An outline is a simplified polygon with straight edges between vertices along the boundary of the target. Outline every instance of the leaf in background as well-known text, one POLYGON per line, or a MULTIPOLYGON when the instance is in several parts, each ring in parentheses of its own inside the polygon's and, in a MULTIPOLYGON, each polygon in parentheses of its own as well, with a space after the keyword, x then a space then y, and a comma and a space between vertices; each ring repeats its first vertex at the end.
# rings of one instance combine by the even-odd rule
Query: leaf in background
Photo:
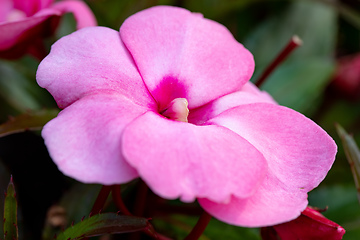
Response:
MULTIPOLYGON (((188 0, 184 1, 184 7, 188 9, 193 12, 200 12, 207 18, 214 19, 212 18, 217 18, 221 15, 225 15, 230 11, 234 11, 234 9, 238 9, 246 6, 251 3, 253 3, 256 1, 252 0, 199 0, 195 1, 191 0, 188 0)), ((258 1, 260 0, 255 0, 258 1)))
POLYGON ((294 1, 282 14, 267 20, 253 31, 244 42, 244 45, 251 51, 254 56, 256 64, 256 71, 262 71, 274 58, 289 41, 293 35, 298 35, 304 44, 294 52, 287 60, 289 62, 293 60, 302 60, 304 63, 309 58, 319 57, 327 60, 331 59, 334 53, 337 28, 336 27, 337 14, 330 6, 313 1, 294 1))
POLYGON ((360 30, 360 13, 359 11, 349 7, 339 1, 327 0, 319 0, 317 1, 323 2, 329 4, 334 7, 334 9, 338 11, 347 21, 360 30))
POLYGON ((280 67, 272 74, 267 79, 262 86, 262 89, 270 93, 279 104, 289 107, 300 112, 308 114, 315 110, 314 102, 320 98, 324 89, 327 85, 328 81, 334 70, 334 66, 332 62, 316 58, 307 58, 306 61, 301 60, 288 62, 280 67))
MULTIPOLYGON (((0 192, 5 192, 6 187, 7 189, 7 184, 6 184, 9 178, 10 178, 10 174, 1 160, 0 163, 0 192)), ((4 216, 4 207, 3 209, 4 203, 4 199, 1 195, 0 200, 0 216, 4 216)), ((3 231, 2 233, 3 228, 1 226, 0 229, 0 236, 3 236, 3 231)))
POLYGON ((341 138, 346 157, 349 163, 353 176, 356 188, 358 192, 358 198, 360 204, 360 151, 357 145, 352 136, 347 133, 342 127, 341 125, 337 124, 336 123, 336 128, 339 136, 341 138))
POLYGON ((118 215, 114 213, 101 213, 103 214, 98 214, 86 219, 79 223, 66 229, 63 233, 59 234, 56 239, 59 240, 69 240, 67 239, 75 240, 79 240, 88 237, 97 236, 105 234, 118 233, 123 233, 139 231, 149 228, 149 223, 147 219, 138 217, 130 216, 118 215))
MULTIPOLYGON (((199 239, 200 240, 220 239, 233 240, 260 240, 259 230, 256 228, 244 228, 231 225, 225 223, 213 218, 208 225, 203 234, 199 239)), ((173 215, 164 219, 156 218, 153 219, 153 224, 156 229, 160 229, 163 232, 167 232, 167 235, 171 236, 175 239, 184 239, 189 233, 198 221, 198 217, 194 216, 177 215, 173 215)))
POLYGON ((12 107, 20 112, 23 112, 30 109, 40 109, 41 105, 38 100, 39 91, 42 90, 35 82, 35 72, 33 82, 30 81, 16 68, 16 64, 4 61, 0 61, 0 94, 12 107))
POLYGON ((336 22, 337 16, 333 8, 324 4, 312 1, 294 1, 281 15, 275 16, 262 24, 245 40, 244 45, 253 53, 256 64, 256 70, 252 80, 256 80, 266 67, 289 41, 293 35, 298 35, 303 41, 303 45, 294 51, 284 63, 277 68, 274 72, 265 82, 262 88, 267 91, 281 104, 293 108, 298 111, 309 113, 310 110, 314 111, 314 100, 319 99, 322 95, 327 84, 334 69, 335 65, 332 59, 334 54, 336 34, 336 22))
MULTIPOLYGON (((60 227, 69 227, 72 222, 80 221, 83 216, 89 215, 90 212, 96 198, 100 190, 102 185, 88 184, 77 183, 68 191, 64 193, 58 205, 54 205, 51 209, 62 209, 64 214, 64 226, 60 227), (76 201, 73 200, 76 199, 76 201)), ((54 225, 52 220, 48 218, 52 217, 49 215, 50 208, 48 212, 45 226, 43 230, 43 239, 45 240, 52 239, 54 235, 59 233, 60 230, 59 225, 54 225)), ((60 217, 59 215, 54 217, 60 217)))
POLYGON ((9 121, 0 125, 0 137, 2 137, 11 134, 25 131, 30 130, 38 130, 42 128, 46 123, 55 117, 56 117, 60 110, 56 109, 48 109, 46 110, 31 111, 21 115, 15 117, 11 117, 9 121))
POLYGON ((4 236, 5 240, 17 240, 18 238, 17 214, 17 206, 16 195, 14 185, 11 177, 7 190, 4 205, 4 236))

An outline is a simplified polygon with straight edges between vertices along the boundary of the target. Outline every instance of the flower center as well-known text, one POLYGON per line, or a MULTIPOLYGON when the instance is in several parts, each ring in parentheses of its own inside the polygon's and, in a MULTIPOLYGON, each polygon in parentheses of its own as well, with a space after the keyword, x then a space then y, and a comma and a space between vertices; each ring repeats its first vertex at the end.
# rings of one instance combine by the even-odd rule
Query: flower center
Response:
POLYGON ((184 98, 176 98, 169 103, 165 109, 160 112, 160 114, 167 118, 168 118, 175 121, 188 122, 189 109, 188 108, 188 101, 184 98))

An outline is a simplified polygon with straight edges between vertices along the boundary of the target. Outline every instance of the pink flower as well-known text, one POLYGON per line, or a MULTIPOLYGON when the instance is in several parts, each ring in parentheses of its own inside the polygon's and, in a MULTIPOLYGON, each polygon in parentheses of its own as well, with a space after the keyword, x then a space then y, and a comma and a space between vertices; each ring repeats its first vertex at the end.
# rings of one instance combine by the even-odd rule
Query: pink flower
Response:
POLYGON ((185 202, 197 200, 207 212, 219 219, 231 224, 246 226, 257 226, 272 225, 296 218, 307 205, 307 192, 316 187, 325 177, 335 158, 336 145, 326 132, 305 116, 288 108, 277 105, 268 94, 259 91, 255 86, 248 82, 254 70, 254 61, 251 53, 235 40, 224 26, 181 8, 165 6, 158 6, 140 12, 128 18, 120 28, 120 32, 102 27, 85 28, 61 39, 52 46, 51 52, 40 64, 37 74, 38 83, 52 94, 60 108, 65 108, 59 115, 45 126, 42 133, 51 156, 61 171, 65 174, 86 183, 119 184, 141 177, 156 194, 167 199, 179 198, 185 202))
POLYGON ((357 55, 343 57, 338 61, 338 65, 337 70, 334 77, 332 86, 336 89, 336 91, 345 97, 352 100, 360 100, 360 53, 356 54, 357 55))
POLYGON ((346 230, 339 225, 326 218, 316 210, 308 206, 301 214, 299 217, 291 221, 271 227, 262 228, 261 231, 263 240, 275 240, 279 239, 278 236, 282 240, 291 240, 295 239, 312 240, 341 240, 346 230))
POLYGON ((58 24, 60 16, 68 12, 73 13, 77 23, 77 27, 80 28, 96 25, 96 21, 90 9, 82 1, 74 0, 64 1, 53 3, 53 0, 0 0, 0 57, 13 59, 22 56, 24 53, 37 51, 39 39, 51 35, 58 24))

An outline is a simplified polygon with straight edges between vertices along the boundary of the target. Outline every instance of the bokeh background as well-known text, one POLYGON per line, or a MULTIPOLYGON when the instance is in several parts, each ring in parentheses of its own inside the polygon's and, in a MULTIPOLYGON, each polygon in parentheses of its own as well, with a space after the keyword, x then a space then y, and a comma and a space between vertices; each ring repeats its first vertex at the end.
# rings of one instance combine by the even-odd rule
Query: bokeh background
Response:
MULTIPOLYGON (((298 35, 303 41, 303 45, 295 50, 268 78, 261 88, 270 93, 279 104, 295 109, 312 119, 325 129, 336 141, 339 149, 335 163, 328 175, 318 188, 309 193, 310 206, 329 209, 322 214, 347 229, 343 239, 360 239, 360 207, 352 174, 334 125, 336 121, 353 135, 357 143, 360 144, 360 0, 291 0, 285 1, 273 0, 92 0, 86 1, 94 13, 100 26, 105 26, 118 30, 124 20, 129 16, 143 9, 156 5, 171 5, 183 7, 223 24, 233 33, 234 37, 253 53, 257 65, 252 81, 256 80, 263 71, 273 60, 294 34, 298 35), (342 64, 350 64, 350 67, 342 68, 342 64)), ((67 220, 65 226, 88 215, 101 186, 81 184, 62 175, 49 157, 40 134, 40 130, 8 134, 2 132, 12 118, 21 115, 24 122, 33 120, 33 116, 42 117, 44 121, 55 116, 59 110, 51 96, 36 84, 35 75, 39 61, 30 55, 17 60, 0 60, 0 190, 5 191, 11 175, 14 179, 19 205, 19 225, 20 239, 52 239, 52 234, 59 229, 49 226, 49 209, 53 206, 63 206, 66 212, 60 211, 55 213, 67 220)), ((230 226, 213 219, 201 239, 260 239, 259 230, 230 226)), ((153 223, 158 230, 177 239, 183 239, 196 222, 197 216, 174 215, 173 217, 154 219, 153 223)), ((71 14, 66 14, 62 18, 55 36, 45 39, 48 51, 52 43, 63 36, 75 31, 75 20, 71 14)), ((0 195, 0 213, 2 216, 4 196, 0 195)), ((106 237, 106 239, 126 239, 119 236, 106 237)), ((131 183, 127 192, 131 193, 131 183)))

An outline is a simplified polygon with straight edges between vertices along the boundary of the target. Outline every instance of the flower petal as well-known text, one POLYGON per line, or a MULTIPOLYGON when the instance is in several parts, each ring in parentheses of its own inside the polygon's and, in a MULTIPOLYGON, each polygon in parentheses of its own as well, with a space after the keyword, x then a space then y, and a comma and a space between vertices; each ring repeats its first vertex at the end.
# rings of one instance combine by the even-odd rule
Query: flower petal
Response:
POLYGON ((336 145, 328 134, 312 121, 301 114, 287 108, 267 103, 254 103, 231 108, 208 122, 224 126, 230 129, 246 139, 262 153, 267 161, 269 172, 259 189, 248 199, 233 197, 228 204, 219 204, 207 199, 199 199, 200 203, 204 209, 217 218, 231 224, 250 227, 266 226, 281 223, 296 218, 307 205, 307 193, 321 182, 330 168, 335 158, 336 152, 336 145))
POLYGON ((0 0, 0 23, 7 20, 8 15, 11 11, 12 9, 13 11, 13 1, 11 0, 0 0))
POLYGON ((63 14, 68 12, 73 14, 77 24, 77 29, 80 29, 86 27, 92 26, 96 26, 97 22, 91 10, 84 2, 76 0, 64 0, 60 2, 57 2, 50 7, 53 9, 60 10, 63 14))
POLYGON ((140 176, 156 194, 168 199, 174 199, 180 197, 184 202, 192 201, 198 197, 205 197, 214 201, 225 202, 230 200, 231 195, 242 197, 250 196, 261 182, 266 171, 266 164, 262 155, 250 144, 239 136, 225 128, 218 126, 198 126, 191 124, 169 120, 153 112, 148 112, 131 123, 124 131, 122 144, 123 154, 126 159, 138 172, 140 176))
POLYGON ((31 16, 42 9, 49 7, 53 1, 54 0, 25 0, 27 1, 21 0, 13 0, 15 8, 24 12, 27 16, 31 16))
POLYGON ((210 119, 229 109, 242 105, 254 103, 261 103, 259 102, 277 104, 275 101, 267 92, 261 91, 253 84, 251 82, 247 82, 240 90, 233 93, 228 94, 213 101, 205 105, 191 111, 188 120, 192 123, 197 125, 201 125, 205 123, 210 119))
POLYGON ((334 162, 337 149, 336 145, 332 138, 322 129, 312 121, 301 114, 288 108, 272 104, 264 103, 253 103, 255 104, 242 105, 224 112, 213 119, 209 121, 218 125, 224 126, 237 133, 248 141, 262 153, 267 161, 269 167, 269 171, 283 183, 291 189, 303 189, 309 191, 316 187, 324 178, 334 162))
POLYGON ((42 134, 51 157, 63 173, 80 181, 87 183, 115 184, 124 183, 137 177, 137 172, 124 159, 121 152, 121 135, 124 128, 129 123, 135 118, 147 110, 135 104, 127 98, 118 94, 99 94, 86 96, 65 109, 55 118, 45 125, 42 134))
POLYGON ((21 42, 26 42, 28 45, 28 42, 37 37, 45 35, 45 33, 51 33, 52 29, 48 27, 51 26, 51 22, 47 25, 42 25, 45 21, 52 17, 59 17, 61 12, 53 10, 42 12, 42 13, 36 16, 25 18, 17 21, 9 22, 0 22, 0 51, 6 50, 21 42))
POLYGON ((118 32, 108 28, 102 27, 88 27, 75 32, 61 39, 54 44, 50 53, 40 64, 37 73, 37 80, 39 85, 45 88, 50 92, 57 102, 59 107, 63 108, 84 96, 93 92, 114 91, 120 93, 138 103, 150 105, 154 103, 143 82, 135 66, 131 57, 121 41, 118 32))
POLYGON ((131 54, 148 88, 161 107, 176 98, 186 98, 189 103, 189 108, 195 108, 219 97, 237 90, 249 80, 254 70, 254 61, 251 53, 235 40, 229 31, 223 26, 213 21, 203 18, 201 14, 190 12, 184 9, 167 6, 158 6, 137 13, 127 19, 120 28, 121 38, 131 54))
POLYGON ((229 224, 247 227, 254 227, 269 226, 288 221, 294 219, 300 215, 301 211, 305 209, 307 205, 307 193, 305 190, 293 191, 290 190, 273 175, 269 174, 253 196, 244 199, 233 197, 229 203, 217 203, 207 199, 200 199, 198 200, 201 206, 210 214, 216 218, 229 224))
POLYGON ((346 230, 339 225, 326 218, 317 211, 309 207, 307 207, 302 213, 300 217, 292 221, 283 224, 277 225, 273 227, 276 231, 281 239, 285 240, 298 239, 305 239, 328 240, 341 240, 346 230))

